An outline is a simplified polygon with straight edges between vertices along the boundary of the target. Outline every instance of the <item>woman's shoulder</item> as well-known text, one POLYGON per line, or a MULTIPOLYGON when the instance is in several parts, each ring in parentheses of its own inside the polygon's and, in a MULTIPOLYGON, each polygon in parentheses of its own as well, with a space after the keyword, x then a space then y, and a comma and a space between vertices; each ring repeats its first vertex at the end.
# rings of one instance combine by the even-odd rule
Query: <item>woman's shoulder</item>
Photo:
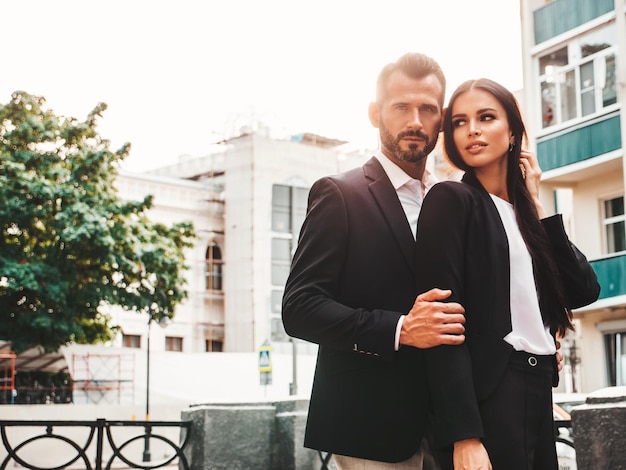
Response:
POLYGON ((436 183, 429 191, 427 195, 442 197, 446 196, 451 197, 472 198, 478 196, 478 190, 472 186, 460 181, 452 180, 447 180, 436 183))

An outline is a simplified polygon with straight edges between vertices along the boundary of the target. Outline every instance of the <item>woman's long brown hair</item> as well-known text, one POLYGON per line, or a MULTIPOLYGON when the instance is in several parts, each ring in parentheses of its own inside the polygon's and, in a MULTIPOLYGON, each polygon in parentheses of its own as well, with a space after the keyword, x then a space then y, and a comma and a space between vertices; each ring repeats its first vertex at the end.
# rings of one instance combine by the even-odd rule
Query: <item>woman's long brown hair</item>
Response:
POLYGON ((451 163, 465 172, 474 173, 473 169, 464 162, 454 142, 453 135, 452 109, 457 98, 462 94, 473 89, 480 89, 492 95, 505 109, 510 129, 514 137, 514 143, 508 153, 508 160, 506 181, 510 200, 513 206, 519 228, 533 261, 534 274, 538 291, 540 306, 544 322, 553 331, 563 336, 569 328, 573 330, 571 310, 567 306, 560 274, 550 246, 550 242, 539 219, 537 211, 519 167, 522 144, 526 136, 526 130, 517 101, 512 93, 500 84, 488 79, 483 78, 468 81, 460 85, 451 96, 442 126, 445 152, 451 163))

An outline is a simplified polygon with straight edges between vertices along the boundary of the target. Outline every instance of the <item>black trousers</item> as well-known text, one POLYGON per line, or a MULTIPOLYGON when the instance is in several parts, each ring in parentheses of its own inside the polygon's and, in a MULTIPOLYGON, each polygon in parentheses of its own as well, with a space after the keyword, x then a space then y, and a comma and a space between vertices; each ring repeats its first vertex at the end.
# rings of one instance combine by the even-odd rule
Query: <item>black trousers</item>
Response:
MULTIPOLYGON (((508 368, 498 388, 492 396, 479 405, 485 433, 483 442, 489 455, 494 470, 558 470, 553 423, 552 400, 552 379, 554 371, 554 356, 536 356, 521 352, 514 352, 508 368)), ((452 470, 452 453, 438 453, 439 463, 442 470, 452 470)))

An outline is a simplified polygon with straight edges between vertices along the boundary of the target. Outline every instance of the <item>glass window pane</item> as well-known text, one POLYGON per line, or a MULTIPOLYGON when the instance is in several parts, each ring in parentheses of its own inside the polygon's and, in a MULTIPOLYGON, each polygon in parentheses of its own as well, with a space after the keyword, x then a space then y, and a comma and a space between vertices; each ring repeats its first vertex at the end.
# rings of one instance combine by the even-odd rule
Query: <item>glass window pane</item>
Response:
POLYGON ((602 102, 604 107, 617 103, 616 74, 616 70, 615 55, 611 54, 600 60, 604 60, 604 86, 602 92, 602 102))
POLYGON ((560 122, 564 122, 573 119, 577 116, 576 109, 576 92, 575 73, 573 69, 568 72, 559 74, 558 79, 560 86, 560 105, 561 117, 560 122))
POLYGON ((613 253, 622 251, 626 250, 626 234, 625 223, 623 221, 615 223, 606 225, 607 249, 608 253, 613 253))
POLYGON ((558 50, 547 54, 539 58, 539 70, 540 75, 549 74, 554 73, 558 67, 562 67, 568 65, 568 54, 567 47, 558 50))
POLYGON ((278 232, 289 232, 290 224, 290 216, 289 212, 285 210, 281 211, 276 208, 274 208, 272 212, 272 230, 278 232))
POLYGON ((609 386, 616 386, 616 334, 605 334, 604 337, 605 354, 606 364, 606 370, 608 382, 609 386))
POLYGON ((595 112, 595 93, 592 91, 588 91, 590 92, 582 93, 581 98, 582 116, 586 116, 595 112))
POLYGON ((280 286, 284 286, 287 280, 289 273, 290 267, 289 263, 272 262, 271 279, 272 285, 280 286))
POLYGON ((272 192, 272 230, 278 232, 290 232, 291 228, 291 217, 290 212, 291 200, 291 189, 289 186, 279 185, 273 185, 272 192))
POLYGON ((272 283, 274 285, 284 285, 287 279, 289 273, 291 257, 291 240, 287 239, 278 239, 274 238, 272 241, 272 267, 271 271, 272 283))
POLYGON ((283 291, 281 290, 272 290, 271 293, 271 304, 270 308, 272 313, 281 313, 282 309, 282 303, 283 291))
POLYGON ((277 318, 271 318, 271 342, 288 342, 290 339, 285 330, 281 319, 277 318))
POLYGON ((593 62, 589 62, 580 66, 580 82, 581 96, 582 116, 585 116, 595 112, 595 106, 594 71, 593 62))
POLYGON ((292 233, 296 239, 298 236, 306 215, 308 200, 308 196, 309 190, 305 188, 294 188, 293 196, 293 222, 292 233))
POLYGON ((624 215, 624 197, 618 197, 620 198, 615 198, 604 202, 605 218, 609 218, 621 215, 624 215))
POLYGON ((281 185, 277 185, 273 185, 273 205, 287 207, 289 206, 290 196, 290 186, 281 185))
POLYGON ((556 102, 556 95, 555 86, 553 82, 545 81, 541 83, 541 93, 542 101, 541 105, 542 111, 542 122, 544 128, 549 126, 555 124, 555 118, 554 113, 556 102))
POLYGON ((272 259, 275 260, 290 261, 291 257, 290 249, 291 245, 291 241, 287 239, 272 238, 272 259))
POLYGON ((618 333, 616 339, 619 345, 618 351, 620 356, 617 359, 617 368, 618 366, 616 385, 619 386, 626 385, 626 333, 618 333))
POLYGON ((616 45, 617 40, 616 27, 614 23, 606 27, 588 34, 581 39, 579 43, 582 57, 584 58, 603 50, 616 45))

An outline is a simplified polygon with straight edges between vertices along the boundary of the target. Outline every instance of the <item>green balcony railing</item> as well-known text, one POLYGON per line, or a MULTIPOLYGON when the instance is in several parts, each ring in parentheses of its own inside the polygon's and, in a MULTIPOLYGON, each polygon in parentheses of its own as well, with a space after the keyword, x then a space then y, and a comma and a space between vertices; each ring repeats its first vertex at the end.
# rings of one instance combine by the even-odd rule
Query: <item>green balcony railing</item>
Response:
POLYGON ((619 115, 612 115, 611 117, 571 131, 566 133, 544 139, 537 142, 537 156, 541 169, 545 171, 563 167, 581 161, 596 157, 621 148, 621 123, 619 115))
POLYGON ((539 44, 545 41, 568 31, 604 14, 614 10, 614 0, 554 0, 533 12, 534 20, 534 26, 535 44, 539 44))
POLYGON ((626 294, 626 254, 621 254, 601 259, 591 260, 590 262, 598 278, 601 289, 599 299, 614 297, 626 294))

